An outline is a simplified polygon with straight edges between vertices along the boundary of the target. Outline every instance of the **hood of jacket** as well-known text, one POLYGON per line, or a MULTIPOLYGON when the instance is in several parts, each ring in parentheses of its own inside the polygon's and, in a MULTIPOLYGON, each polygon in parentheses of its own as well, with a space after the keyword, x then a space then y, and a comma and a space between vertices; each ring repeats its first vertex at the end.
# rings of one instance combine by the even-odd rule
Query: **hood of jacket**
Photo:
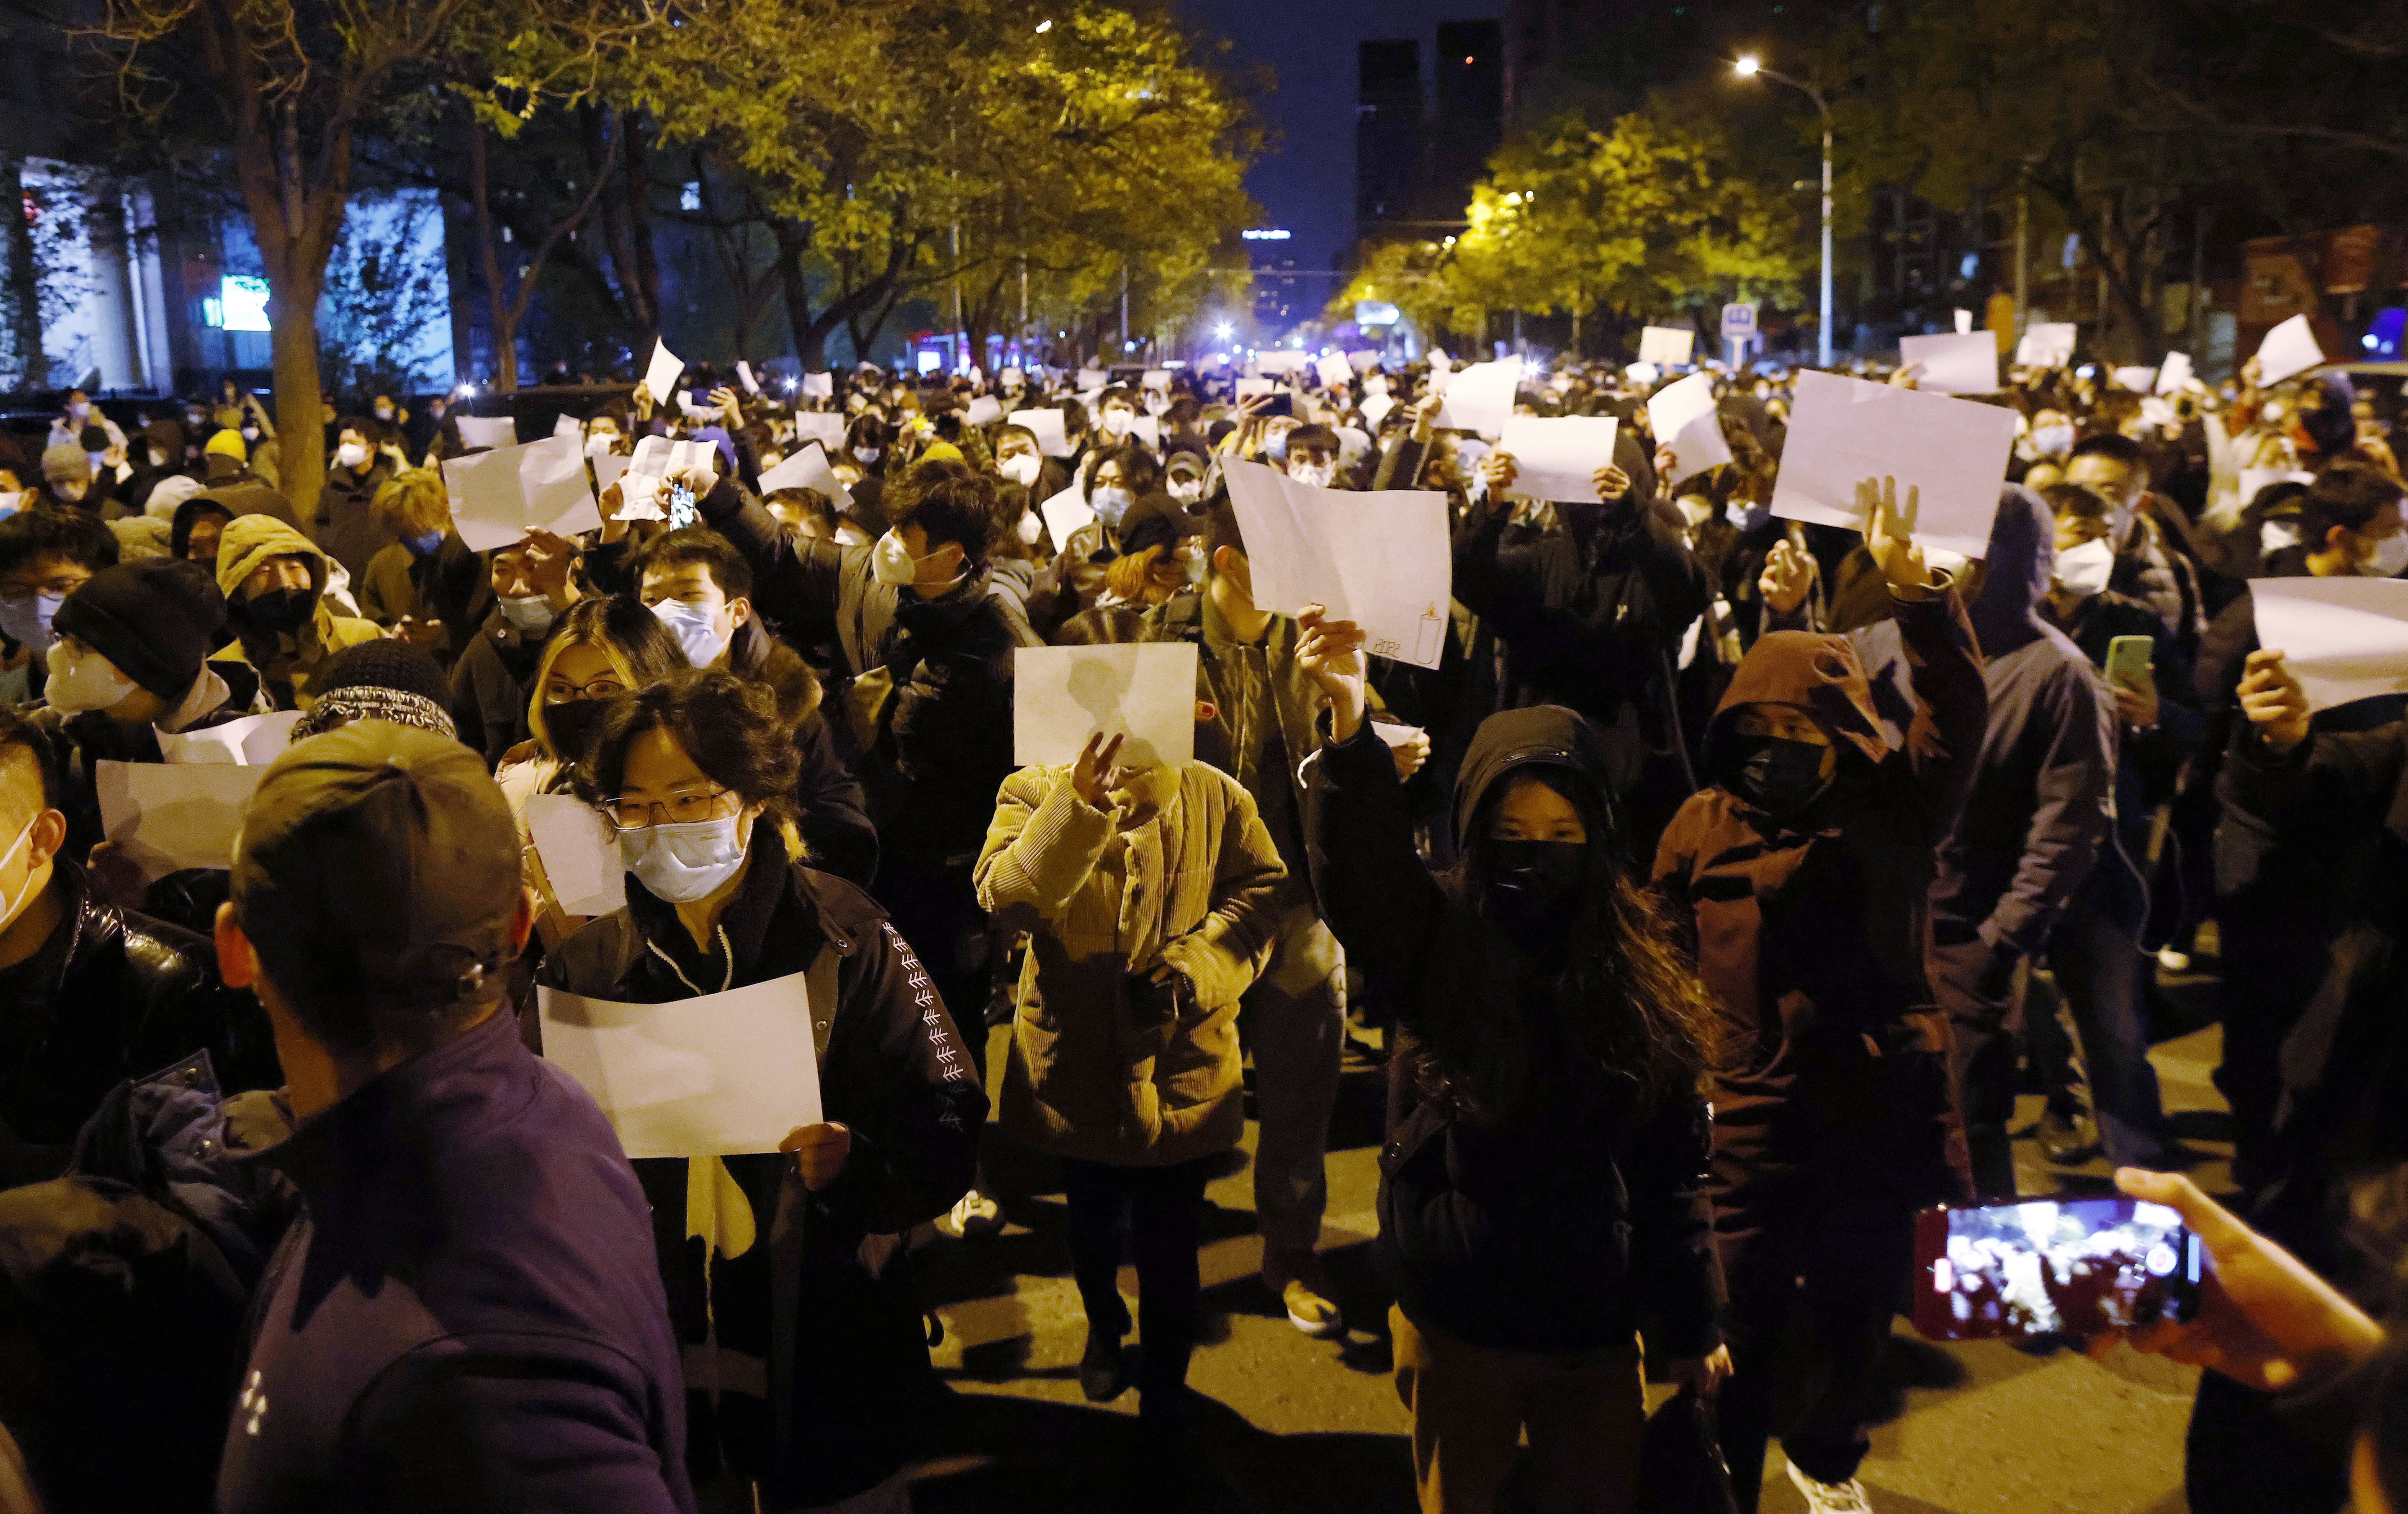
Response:
POLYGON ((294 527, 267 514, 244 514, 228 521, 222 530, 217 567, 218 582, 230 605, 236 601, 237 590, 251 572, 269 557, 298 555, 309 561, 312 587, 322 596, 328 578, 328 560, 324 553, 294 527))
POLYGON ((1587 779, 1600 802, 1612 807, 1612 761, 1598 732, 1588 720, 1568 707, 1539 705, 1492 714, 1479 727, 1459 768, 1454 797, 1454 833, 1459 849, 1469 848, 1472 826, 1488 793, 1513 771, 1526 766, 1541 765, 1570 768, 1587 779))
POLYGON ((1735 738, 1737 712, 1750 703, 1789 704, 1804 710, 1834 739, 1878 765, 1890 752, 1874 707, 1869 680, 1855 646, 1845 636, 1783 629, 1763 635, 1742 658, 1709 725, 1704 748, 1706 772, 1720 777, 1735 738))
POLYGON ((2036 493, 2021 485, 2004 484, 1991 531, 1981 593, 1967 609, 1983 656, 1991 659, 2044 637, 2047 629, 2035 609, 2051 587, 2055 557, 2053 513, 2036 493))
POLYGON ((184 557, 194 527, 203 516, 214 514, 229 522, 234 518, 234 512, 223 500, 202 495, 195 495, 181 501, 176 508, 170 525, 170 555, 180 560, 184 557))

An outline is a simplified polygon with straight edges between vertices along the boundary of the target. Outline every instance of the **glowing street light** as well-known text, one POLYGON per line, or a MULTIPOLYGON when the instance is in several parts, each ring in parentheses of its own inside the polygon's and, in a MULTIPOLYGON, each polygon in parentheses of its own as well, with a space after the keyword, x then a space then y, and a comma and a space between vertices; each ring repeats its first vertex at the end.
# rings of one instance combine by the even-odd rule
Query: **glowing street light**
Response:
POLYGON ((1039 35, 1043 35, 1050 32, 1054 23, 1050 19, 1039 22, 1034 30, 1039 35))
POLYGON ((1764 67, 1756 54, 1746 54, 1733 61, 1734 73, 1742 78, 1763 77, 1801 91, 1815 104, 1822 120, 1821 154, 1821 295, 1818 337, 1818 363, 1827 369, 1831 366, 1833 178, 1832 171, 1832 123, 1828 104, 1822 94, 1812 85, 1764 67))
POLYGON ((1216 339, 1226 340, 1233 335, 1233 326, 1231 323, 1225 321, 1215 324, 1213 329, 1216 339))
POLYGON ((1734 71, 1741 77, 1753 77, 1760 71, 1761 66, 1760 60, 1754 54, 1741 56, 1734 64, 1734 71))

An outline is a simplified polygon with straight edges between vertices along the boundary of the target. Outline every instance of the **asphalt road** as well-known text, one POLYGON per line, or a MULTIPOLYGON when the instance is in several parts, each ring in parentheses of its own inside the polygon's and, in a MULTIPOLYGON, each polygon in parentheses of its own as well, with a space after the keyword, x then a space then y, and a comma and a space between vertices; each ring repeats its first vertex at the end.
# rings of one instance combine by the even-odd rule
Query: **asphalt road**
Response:
MULTIPOLYGON (((1068 1269, 1059 1182, 1047 1162, 996 1144, 991 1165, 1011 1224, 1003 1234, 968 1242, 940 1236, 921 1259, 926 1296, 946 1328, 935 1360, 954 1395, 945 1421, 930 1428, 943 1453, 915 1470, 912 1498, 920 1514, 968 1510, 1068 1514, 1093 1512, 1412 1510, 1406 1437, 1410 1421, 1390 1383, 1384 1297, 1369 1263, 1382 1109, 1378 1072, 1350 1067, 1333 1132, 1325 1253, 1350 1327, 1344 1340, 1312 1341, 1295 1332, 1260 1281, 1248 1157, 1234 1153, 1210 1189, 1203 1265, 1207 1322, 1189 1381, 1208 1401, 1195 1438, 1202 1452, 1175 1472, 1149 1456, 1137 1433, 1134 1391, 1100 1408, 1083 1402, 1074 1375, 1085 1324, 1068 1269)), ((2064 1354, 2036 1359, 1997 1343, 1928 1346, 1899 1321, 1887 1364, 1897 1406, 1861 1475, 1880 1513, 2182 1514, 2182 1444, 2194 1373, 2122 1349, 2101 1363, 2064 1354)), ((2208 1079, 2220 1049, 2212 1025, 2160 1043, 2155 1055, 2169 1106, 2201 1161, 2193 1175, 2213 1190, 2227 1186, 2221 1103, 2208 1079)), ((2024 1193, 2105 1186, 2105 1163, 2070 1171, 2049 1168, 2028 1137, 2016 1145, 2024 1193)), ((1804 1508, 1773 1453, 1762 1508, 1783 1514, 1804 1508)), ((2200 986, 2175 984, 2174 1029, 2200 986)), ((1125 1268, 1121 1290, 1135 1305, 1135 1276, 1125 1268)), ((2039 1100, 2025 1099, 2023 1120, 2037 1118, 2039 1100)))

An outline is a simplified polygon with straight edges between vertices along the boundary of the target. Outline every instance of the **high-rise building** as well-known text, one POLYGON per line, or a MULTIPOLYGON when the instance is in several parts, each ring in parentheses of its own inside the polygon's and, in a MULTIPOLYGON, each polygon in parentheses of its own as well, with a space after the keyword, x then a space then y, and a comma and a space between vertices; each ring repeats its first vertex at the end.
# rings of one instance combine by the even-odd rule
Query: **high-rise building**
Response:
POLYGON ((1414 39, 1364 41, 1358 45, 1358 96, 1355 138, 1355 210, 1357 237, 1371 235, 1381 223, 1411 218, 1421 162, 1425 111, 1419 45, 1414 39))
POLYGON ((1437 29, 1435 108, 1430 124, 1431 161, 1428 187, 1440 206, 1436 218, 1458 217, 1469 200, 1471 185, 1484 173, 1487 161, 1501 142, 1505 114, 1504 36, 1499 21, 1488 19, 1440 22, 1437 29))

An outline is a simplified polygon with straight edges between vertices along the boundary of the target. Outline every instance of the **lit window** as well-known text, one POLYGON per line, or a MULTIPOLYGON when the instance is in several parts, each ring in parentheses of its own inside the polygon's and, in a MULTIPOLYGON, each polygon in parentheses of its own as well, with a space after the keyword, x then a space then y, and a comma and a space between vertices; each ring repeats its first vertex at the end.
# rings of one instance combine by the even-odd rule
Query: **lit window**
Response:
POLYGON ((699 211, 702 208, 701 186, 698 180, 685 182, 681 189, 681 209, 687 211, 699 211))

